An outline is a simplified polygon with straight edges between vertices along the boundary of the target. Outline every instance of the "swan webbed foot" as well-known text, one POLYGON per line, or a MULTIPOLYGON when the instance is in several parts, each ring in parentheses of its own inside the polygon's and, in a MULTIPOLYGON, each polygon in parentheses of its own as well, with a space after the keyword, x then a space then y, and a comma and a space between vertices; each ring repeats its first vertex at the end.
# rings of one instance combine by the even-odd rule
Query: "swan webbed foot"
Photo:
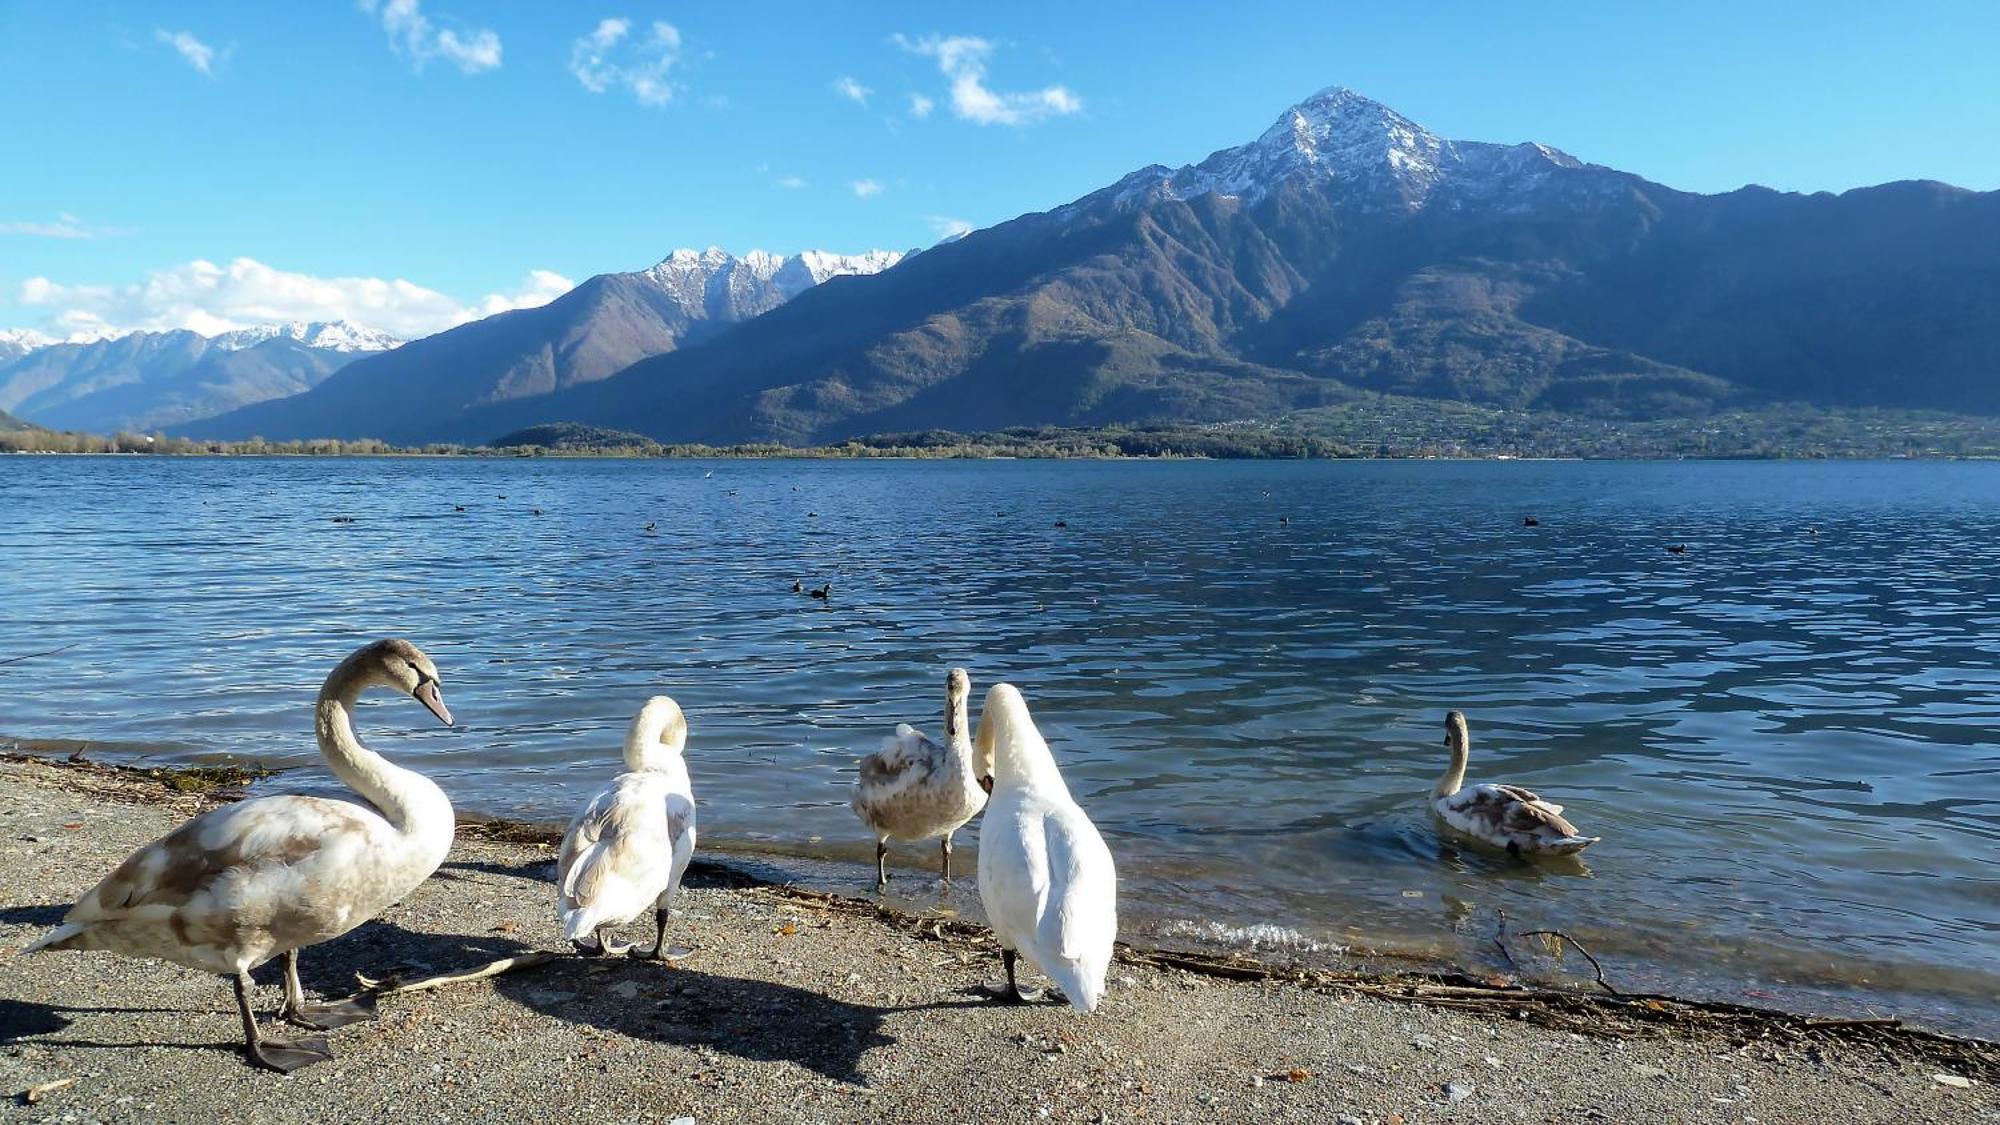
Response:
POLYGON ((375 993, 363 993, 354 997, 342 1000, 289 1006, 282 1012, 283 1019, 297 1025, 318 1030, 330 1030, 356 1023, 377 1019, 377 1003, 375 993))
POLYGON ((676 963, 691 957, 696 951, 696 947, 680 946, 668 948, 663 952, 661 943, 649 949, 641 949, 635 946, 629 950, 628 956, 636 960, 669 963, 676 963))
POLYGON ((1002 949, 1002 957, 1006 978, 1006 985, 996 993, 997 998, 1007 1003, 1020 1004, 1037 1003, 1045 997, 1044 989, 1023 989, 1017 982, 1017 967, 1018 955, 1015 950, 1002 949))
POLYGON ((302 1068, 331 1060, 333 1055, 326 1038, 318 1036, 291 1040, 261 1037, 245 1045, 252 1063, 282 1074, 289 1074, 302 1068))

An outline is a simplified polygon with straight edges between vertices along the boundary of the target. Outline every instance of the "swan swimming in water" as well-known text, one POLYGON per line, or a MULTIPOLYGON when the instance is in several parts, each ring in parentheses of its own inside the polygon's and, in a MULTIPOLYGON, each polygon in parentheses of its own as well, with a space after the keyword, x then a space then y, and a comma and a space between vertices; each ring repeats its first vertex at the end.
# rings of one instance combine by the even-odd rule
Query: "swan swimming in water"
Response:
POLYGON ((284 956, 285 1019, 322 1031, 372 1017, 372 1008, 354 1001, 308 1004, 298 978, 297 950, 344 934, 405 897, 434 872, 451 848, 454 814, 446 795, 430 779, 390 763, 357 739, 351 716, 357 697, 371 687, 391 688, 420 702, 447 726, 453 722, 441 696, 437 667, 411 642, 390 638, 360 648, 336 666, 317 697, 318 746, 332 772, 367 804, 308 796, 275 796, 239 802, 203 813, 131 855, 72 907, 61 924, 24 950, 107 950, 130 956, 159 958, 232 980, 248 1058, 265 1067, 286 1073, 333 1057, 323 1036, 291 1041, 262 1036, 250 1006, 251 970, 278 955, 284 956))
POLYGON ((1057 983, 1076 1011, 1093 1012, 1102 998, 1117 931, 1115 864, 1101 836, 1070 793, 1017 688, 1002 683, 989 690, 981 716, 977 752, 993 764, 993 790, 982 825, 978 865, 981 900, 1000 946, 1007 979, 1006 998, 1020 1002, 1036 999, 1038 994, 1022 990, 1017 983, 1017 955, 1022 955, 1057 983))
POLYGON ((687 725, 680 707, 666 695, 651 698, 629 725, 623 753, 626 768, 577 815, 562 841, 558 862, 558 915, 566 935, 581 953, 596 955, 625 951, 645 959, 668 960, 664 937, 672 903, 692 856, 696 839, 696 809, 684 756, 687 725), (630 922, 651 905, 654 911, 657 937, 652 950, 614 949, 604 937, 605 930, 630 922))
POLYGON ((1602 838, 1583 836, 1561 815, 1564 809, 1521 787, 1489 783, 1462 788, 1469 755, 1469 736, 1465 716, 1457 710, 1446 714, 1446 743, 1451 752, 1450 764, 1434 788, 1431 803, 1434 812, 1453 830, 1518 855, 1533 853, 1574 854, 1602 838))
POLYGON ((888 839, 915 841, 941 836, 942 875, 948 887, 951 879, 952 835, 985 808, 992 770, 990 754, 976 763, 967 712, 970 682, 964 668, 952 668, 946 677, 945 744, 941 746, 905 724, 899 724, 893 737, 885 739, 882 748, 862 760, 849 803, 859 818, 876 834, 877 892, 885 891, 889 877, 885 861, 888 839))

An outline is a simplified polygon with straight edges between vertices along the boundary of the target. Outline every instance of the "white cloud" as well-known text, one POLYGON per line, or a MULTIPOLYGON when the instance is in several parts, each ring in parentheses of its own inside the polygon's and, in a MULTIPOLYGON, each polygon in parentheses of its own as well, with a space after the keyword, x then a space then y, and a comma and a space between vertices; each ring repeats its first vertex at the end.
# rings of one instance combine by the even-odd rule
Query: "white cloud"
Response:
POLYGON ((871 88, 865 86, 850 76, 841 76, 834 81, 833 88, 840 95, 865 107, 873 92, 871 88))
POLYGON ((377 15, 395 50, 411 60, 418 70, 432 58, 445 58, 467 75, 498 68, 502 61, 502 45, 497 33, 488 29, 474 29, 461 32, 451 28, 437 28, 421 9, 420 0, 359 0, 362 11, 377 15))
POLYGON ((189 31, 168 31, 164 29, 156 29, 156 40, 169 45, 191 66, 205 76, 213 76, 213 67, 218 53, 189 31))
POLYGON ((438 291, 405 280, 368 277, 323 277, 281 270, 249 258, 238 258, 223 266, 201 259, 150 273, 143 281, 125 285, 66 285, 38 276, 21 283, 17 296, 20 305, 51 309, 46 328, 67 334, 97 335, 141 329, 158 330, 182 328, 210 334, 265 323, 345 319, 406 338, 417 338, 501 311, 544 304, 573 287, 568 278, 545 270, 533 270, 513 293, 492 293, 468 305, 438 291))
POLYGON ((852 182, 851 187, 853 192, 857 197, 865 199, 880 195, 884 189, 884 184, 874 179, 864 178, 852 182))
POLYGON ((55 239, 88 240, 133 234, 132 228, 93 226, 71 213, 61 213, 55 222, 19 221, 0 221, 0 235, 12 234, 55 239))
POLYGON ((910 94, 909 99, 911 116, 918 119, 927 118, 935 108, 935 101, 930 97, 919 94, 910 94))
POLYGON ((678 29, 664 21, 653 21, 647 34, 632 38, 632 21, 625 18, 606 18, 589 34, 572 42, 570 71, 587 91, 601 94, 618 85, 626 88, 645 106, 664 106, 673 100, 677 89, 669 80, 669 74, 680 60, 682 39, 678 29))
POLYGON ((777 186, 793 190, 804 189, 807 185, 807 181, 796 175, 788 175, 779 178, 776 182, 777 186))
POLYGON ((988 61, 995 45, 989 40, 968 36, 929 36, 914 40, 897 33, 891 40, 905 51, 934 59, 941 73, 950 80, 951 109, 957 117, 983 125, 1029 125, 1050 117, 1079 113, 1084 106, 1080 98, 1065 86, 1055 85, 1024 92, 996 92, 985 85, 988 61))
POLYGON ((976 228, 968 221, 958 218, 940 215, 931 215, 926 218, 940 242, 951 241, 970 233, 976 228))

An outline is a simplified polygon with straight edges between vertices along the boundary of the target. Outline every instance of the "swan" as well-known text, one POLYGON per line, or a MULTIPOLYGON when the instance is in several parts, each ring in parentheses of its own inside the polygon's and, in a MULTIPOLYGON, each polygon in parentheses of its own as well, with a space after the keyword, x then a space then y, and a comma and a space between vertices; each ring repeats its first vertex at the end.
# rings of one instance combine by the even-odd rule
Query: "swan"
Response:
POLYGON ((579 951, 593 956, 616 952, 604 938, 604 931, 629 922, 651 905, 658 928, 652 951, 622 950, 645 959, 667 959, 664 936, 671 905, 693 853, 696 838, 694 798, 683 754, 688 726, 680 707, 668 696, 654 696, 643 707, 628 727, 623 753, 626 768, 577 815, 562 841, 558 862, 558 915, 566 935, 579 951))
POLYGON ((942 875, 948 887, 951 879, 952 835, 985 808, 992 771, 990 754, 976 762, 967 714, 970 680, 964 668, 952 668, 946 677, 945 745, 941 746, 905 724, 899 724, 893 737, 885 738, 881 749, 861 760, 849 803, 856 814, 876 835, 877 893, 885 890, 889 878, 885 863, 888 839, 915 841, 941 836, 942 875))
POLYGON ((1518 855, 1529 853, 1574 854, 1602 838, 1583 836, 1561 815, 1564 809, 1521 787, 1489 783, 1462 788, 1468 759, 1469 737, 1465 716, 1455 709, 1446 715, 1446 744, 1451 750, 1451 762, 1433 790, 1431 805, 1439 817, 1453 830, 1518 855))
POLYGON ((385 639, 357 649, 334 669, 318 695, 317 741, 331 771, 367 804, 307 796, 275 796, 239 802, 204 813, 133 853, 71 908, 60 925, 23 950, 107 950, 135 957, 155 957, 231 979, 249 1059, 284 1074, 333 1057, 323 1036, 290 1042, 261 1035, 250 1005, 251 970, 281 953, 284 958, 285 1019, 321 1031, 373 1017, 369 1007, 355 1001, 307 1004, 297 975, 298 949, 330 940, 369 920, 419 886, 444 860, 454 836, 454 812, 445 794, 428 778, 390 763, 358 740, 351 724, 355 700, 370 687, 394 688, 421 703, 445 724, 451 725, 433 660, 407 640, 385 639))
POLYGON ((1003 683, 992 687, 986 697, 977 742, 979 755, 993 764, 993 789, 981 831, 978 872, 981 901, 1000 946, 1008 984, 1003 996, 1018 1003, 1034 1000, 1038 994, 1021 990, 1016 979, 1017 954, 1025 956, 1058 984, 1074 1009, 1090 1013, 1100 1004, 1116 935, 1116 873, 1112 856, 1092 822, 1070 796, 1048 746, 1039 733, 1017 688, 1003 683))

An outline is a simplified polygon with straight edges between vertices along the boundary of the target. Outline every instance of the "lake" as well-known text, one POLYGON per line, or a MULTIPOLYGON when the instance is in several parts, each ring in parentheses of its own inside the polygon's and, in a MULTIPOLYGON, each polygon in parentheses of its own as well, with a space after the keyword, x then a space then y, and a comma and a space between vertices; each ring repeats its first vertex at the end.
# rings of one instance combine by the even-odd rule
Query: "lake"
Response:
MULTIPOLYGON (((871 882, 872 839, 845 806, 854 762, 902 720, 937 731, 946 669, 967 666, 977 702, 1001 679, 1022 688, 1071 785, 1118 857, 1126 932, 1137 940, 1253 946, 1266 955, 1383 951, 1497 968, 1496 929, 1560 928, 1586 941, 1621 985, 1836 1011, 1891 1011, 1961 1031, 2000 1032, 2000 464, 1977 463, 970 462, 0 458, 0 659, 69 644, 69 650, 0 667, 0 742, 89 743, 98 758, 314 767, 311 701, 331 665, 366 638, 404 634, 436 658, 458 728, 445 730, 407 700, 364 705, 362 737, 438 779, 463 810, 560 820, 613 772, 624 724, 650 693, 672 693, 686 708, 704 849, 759 853, 858 894, 871 882), (1422 801, 1445 763, 1442 718, 1456 707, 1472 722, 1472 777, 1537 788, 1603 841, 1576 862, 1527 863, 1439 841, 1422 801), (793 581, 833 584, 827 603, 792 592, 793 581)), ((901 846, 894 897, 915 909, 936 904, 934 845, 901 846)), ((274 790, 329 790, 315 769, 278 778, 274 790)), ((971 832, 961 835, 960 872, 973 870, 971 832)), ((969 876, 951 904, 976 908, 969 876)))

